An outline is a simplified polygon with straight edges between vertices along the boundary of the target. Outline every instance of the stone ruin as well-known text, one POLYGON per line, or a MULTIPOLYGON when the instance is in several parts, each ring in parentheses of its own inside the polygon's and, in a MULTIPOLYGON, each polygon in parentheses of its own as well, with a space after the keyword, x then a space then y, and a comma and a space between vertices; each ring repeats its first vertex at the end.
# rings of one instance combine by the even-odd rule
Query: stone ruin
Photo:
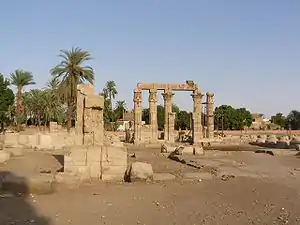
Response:
POLYGON ((177 133, 174 129, 175 114, 172 110, 172 99, 174 95, 174 91, 192 91, 191 95, 194 102, 192 124, 192 143, 195 145, 201 145, 210 139, 211 142, 214 137, 214 93, 206 93, 206 114, 206 127, 202 126, 202 99, 204 95, 198 88, 198 86, 192 81, 187 81, 183 84, 169 84, 147 83, 138 83, 137 87, 134 91, 134 135, 133 139, 135 144, 147 143, 157 143, 159 139, 157 117, 157 91, 161 90, 165 91, 162 94, 164 101, 165 117, 163 139, 165 143, 174 144, 176 139, 177 133), (149 91, 149 119, 150 123, 148 127, 142 125, 142 93, 143 89, 149 91))
POLYGON ((104 131, 103 116, 104 100, 103 96, 94 95, 94 89, 92 85, 84 84, 77 85, 77 119, 75 128, 75 132, 71 131, 70 133, 62 132, 60 126, 53 122, 50 123, 50 132, 41 132, 32 134, 12 133, 6 134, 2 137, 5 148, 32 148, 38 150, 56 150, 64 152, 63 159, 63 167, 64 172, 60 174, 66 175, 83 180, 91 179, 112 180, 123 180, 125 172, 127 168, 127 151, 123 144, 120 140, 106 141, 104 131))

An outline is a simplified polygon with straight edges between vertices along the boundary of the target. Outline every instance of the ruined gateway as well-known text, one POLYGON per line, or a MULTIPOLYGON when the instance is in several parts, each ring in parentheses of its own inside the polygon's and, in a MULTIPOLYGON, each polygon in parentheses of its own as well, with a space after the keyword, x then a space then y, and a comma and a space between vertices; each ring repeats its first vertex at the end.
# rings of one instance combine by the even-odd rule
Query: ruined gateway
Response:
POLYGON ((198 145, 210 139, 214 138, 214 93, 206 93, 206 114, 206 127, 202 127, 202 99, 204 95, 193 81, 187 81, 182 84, 169 84, 147 83, 138 83, 134 93, 134 143, 138 144, 147 142, 154 143, 158 142, 159 137, 158 133, 157 114, 157 90, 164 90, 162 94, 164 101, 165 116, 163 140, 167 143, 174 143, 176 134, 174 130, 175 113, 172 110, 172 99, 174 95, 174 91, 192 91, 191 95, 194 103, 193 112, 192 137, 194 145, 198 145), (142 93, 143 89, 149 91, 149 120, 150 122, 149 129, 142 127, 142 93))

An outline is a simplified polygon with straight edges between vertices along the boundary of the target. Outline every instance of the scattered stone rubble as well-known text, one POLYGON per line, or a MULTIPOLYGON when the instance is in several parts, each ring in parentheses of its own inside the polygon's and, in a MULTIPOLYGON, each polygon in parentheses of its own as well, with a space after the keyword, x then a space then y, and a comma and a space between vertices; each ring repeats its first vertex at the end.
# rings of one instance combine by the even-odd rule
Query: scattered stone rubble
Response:
POLYGON ((269 148, 288 149, 295 149, 299 151, 300 143, 300 137, 296 136, 292 137, 286 136, 277 137, 274 135, 268 135, 270 136, 264 135, 258 135, 256 139, 254 138, 253 137, 249 144, 257 145, 263 147, 269 148))

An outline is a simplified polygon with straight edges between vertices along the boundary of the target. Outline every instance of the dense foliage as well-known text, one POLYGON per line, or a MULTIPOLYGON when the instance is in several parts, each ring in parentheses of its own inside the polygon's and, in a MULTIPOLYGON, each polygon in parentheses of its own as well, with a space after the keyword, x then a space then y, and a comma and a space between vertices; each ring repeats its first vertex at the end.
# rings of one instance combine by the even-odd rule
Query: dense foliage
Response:
POLYGON ((215 108, 215 112, 214 116, 215 124, 216 129, 223 130, 238 130, 243 129, 246 125, 246 127, 250 127, 253 121, 253 119, 250 111, 249 111, 244 108, 240 108, 236 109, 231 106, 227 105, 222 105, 220 106, 215 108))
POLYGON ((13 107, 14 100, 14 96, 13 92, 9 87, 10 84, 8 79, 5 79, 3 75, 1 73, 0 76, 0 116, 1 132, 4 128, 4 124, 10 121, 11 117, 10 112, 12 105, 13 107))

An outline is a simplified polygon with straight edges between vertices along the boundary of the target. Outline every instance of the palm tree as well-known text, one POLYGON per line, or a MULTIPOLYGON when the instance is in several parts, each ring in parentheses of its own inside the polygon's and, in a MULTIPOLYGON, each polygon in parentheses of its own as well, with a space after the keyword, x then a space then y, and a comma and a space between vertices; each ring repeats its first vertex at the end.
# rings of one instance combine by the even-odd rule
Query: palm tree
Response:
POLYGON ((115 109, 114 111, 115 115, 115 119, 117 120, 123 118, 124 114, 124 113, 126 110, 126 102, 124 101, 118 101, 117 100, 115 109))
POLYGON ((22 114, 23 110, 22 101, 22 95, 23 87, 26 86, 31 85, 36 83, 33 80, 33 76, 31 72, 26 71, 18 69, 19 70, 16 70, 12 73, 10 75, 11 84, 17 87, 17 113, 18 115, 22 114))
POLYGON ((63 60, 50 71, 54 80, 59 80, 58 92, 62 98, 64 102, 66 102, 68 107, 67 112, 67 127, 69 132, 72 125, 72 120, 73 110, 76 102, 77 94, 77 85, 86 81, 93 84, 94 78, 94 72, 93 68, 89 66, 85 66, 84 63, 92 58, 89 52, 76 47, 71 49, 70 51, 65 50, 61 50, 59 56, 63 60))
MULTIPOLYGON (((114 81, 107 81, 106 85, 104 89, 104 95, 108 96, 110 103, 110 107, 111 115, 113 118, 112 102, 113 98, 114 100, 115 98, 118 93, 116 87, 116 85, 114 81)), ((111 119, 113 119, 112 117, 111 119)))

